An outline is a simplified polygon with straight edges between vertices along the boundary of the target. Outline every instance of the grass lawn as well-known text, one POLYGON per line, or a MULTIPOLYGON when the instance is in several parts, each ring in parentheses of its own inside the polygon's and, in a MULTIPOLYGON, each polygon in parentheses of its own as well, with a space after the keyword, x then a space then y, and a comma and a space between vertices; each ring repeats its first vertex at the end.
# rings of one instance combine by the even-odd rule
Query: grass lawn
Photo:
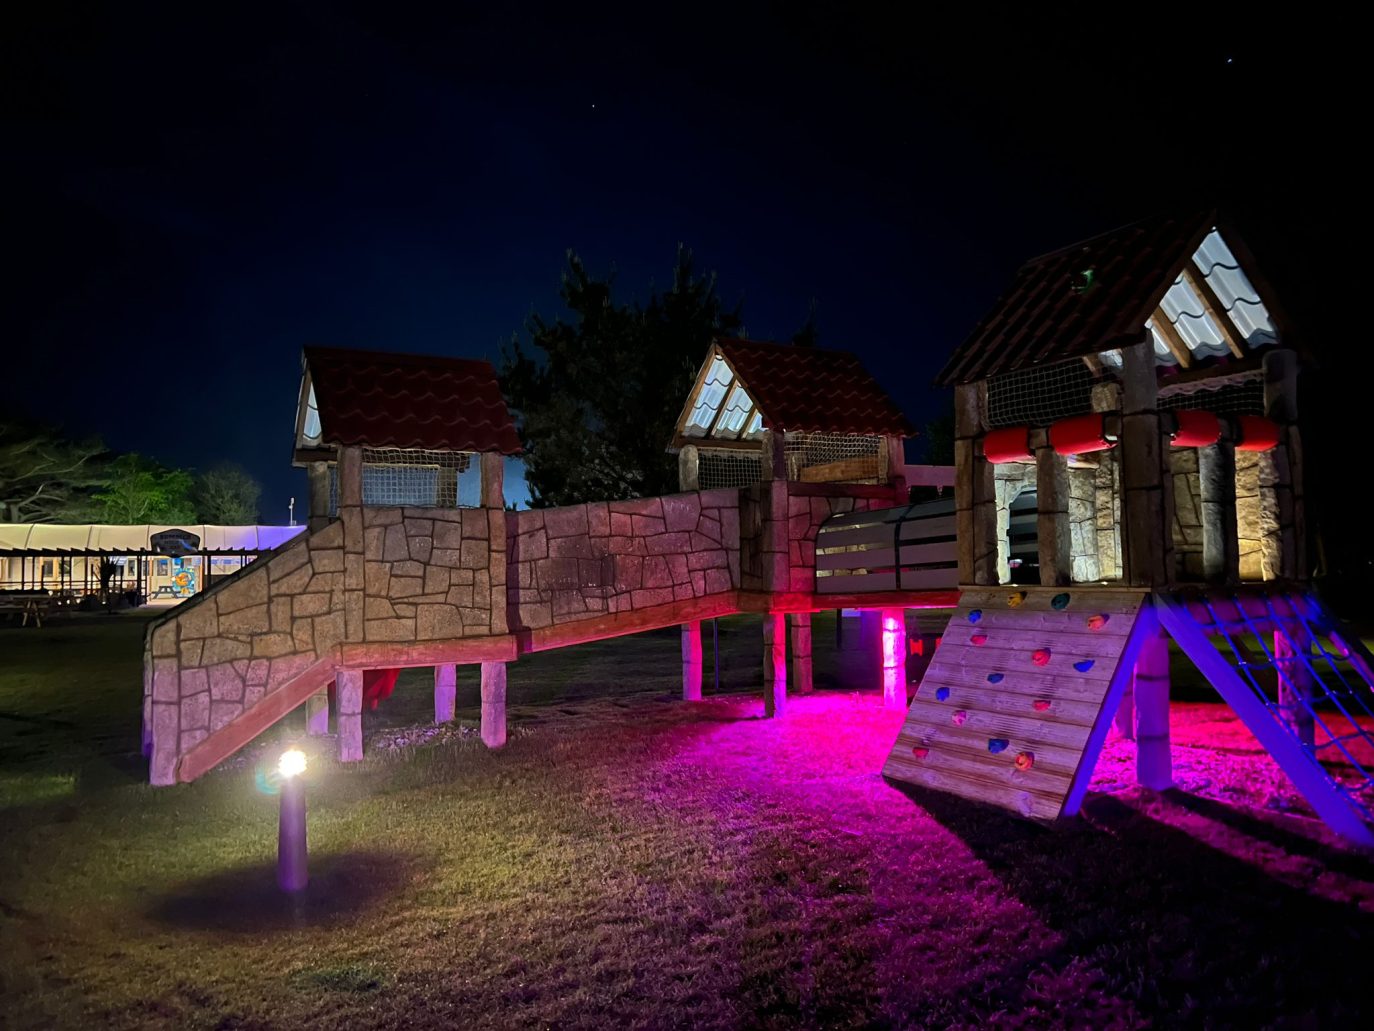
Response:
MULTIPOLYGON (((908 794, 876 776, 900 722, 873 693, 844 690, 862 678, 856 653, 835 654, 833 621, 815 629, 819 692, 792 702, 785 720, 764 721, 756 694, 761 650, 756 621, 722 620, 722 693, 696 706, 678 702, 678 637, 674 630, 525 658, 511 668, 512 740, 499 754, 456 732, 411 749, 380 744, 432 716, 428 671, 407 672, 393 697, 367 718, 368 760, 345 768, 328 758, 333 738, 315 739, 309 782, 312 885, 295 903, 278 896, 273 883, 277 800, 259 789, 254 764, 275 756, 282 731, 189 787, 148 789, 137 754, 142 620, 126 615, 0 633, 0 1025, 6 1027, 913 1027, 1364 1026, 1374 1008, 1362 995, 1374 938, 1374 862, 1341 848, 1295 808, 1269 762, 1219 705, 1189 702, 1175 708, 1176 767, 1186 793, 1152 796, 1129 788, 1130 743, 1109 745, 1083 818, 1048 829, 945 797, 908 794)), ((459 715, 475 715, 476 675, 462 670, 459 715)))

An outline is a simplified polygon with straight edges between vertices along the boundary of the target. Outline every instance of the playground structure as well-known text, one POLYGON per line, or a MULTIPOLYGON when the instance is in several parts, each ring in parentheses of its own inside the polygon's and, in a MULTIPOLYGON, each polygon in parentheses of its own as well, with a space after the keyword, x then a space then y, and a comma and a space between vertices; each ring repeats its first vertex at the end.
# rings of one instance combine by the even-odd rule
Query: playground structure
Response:
POLYGON ((305 350, 294 454, 310 477, 310 531, 151 625, 145 647, 144 738, 153 784, 193 780, 301 705, 311 734, 327 730, 333 693, 341 759, 361 759, 363 699, 384 696, 400 667, 434 667, 436 720, 452 719, 457 664, 481 665, 481 737, 492 748, 505 743, 505 666, 526 653, 680 624, 684 699, 702 697, 701 620, 747 611, 763 614, 764 713, 782 715, 789 693, 811 690, 810 613, 852 607, 880 613, 883 701, 908 713, 883 774, 1046 821, 1076 812, 1111 728, 1136 739, 1139 783, 1154 790, 1170 787, 1168 637, 1198 666, 1324 819, 1350 840, 1370 845, 1372 658, 1310 596, 1296 383, 1304 353, 1236 234, 1209 213, 1145 221, 1031 261, 939 377, 956 391, 954 498, 912 506, 908 486, 952 481, 904 461, 905 418, 852 355, 738 339, 712 342, 668 446, 678 459, 682 494, 518 512, 505 511, 501 464, 520 444, 491 367, 483 362, 325 349, 305 350), (913 700, 906 678, 905 609, 958 607, 913 700), (1009 532, 1033 519, 1036 584, 1024 584, 1026 535, 1009 532))
POLYGON ((961 603, 922 682, 884 771, 889 777, 1048 819, 1076 812, 1110 727, 1136 739, 1138 781, 1152 790, 1171 786, 1168 638, 1194 662, 1327 823, 1353 842, 1370 846, 1371 760, 1374 756, 1371 663, 1358 639, 1342 630, 1310 595, 1296 382, 1303 351, 1235 231, 1206 214, 1142 222, 1030 261, 940 375, 956 392, 956 490, 961 603), (1035 491, 1039 586, 1012 585, 1007 533, 1012 505, 1028 489, 1035 491))
MULTIPOLYGON (((315 348, 305 351, 296 430, 296 461, 307 468, 310 486, 309 532, 151 624, 145 646, 144 744, 154 785, 194 779, 303 704, 311 733, 326 731, 332 692, 342 759, 361 759, 363 699, 384 696, 400 667, 435 667, 435 718, 452 719, 457 664, 481 665, 481 737, 493 748, 505 743, 505 665, 528 653, 667 626, 682 625, 684 698, 701 696, 701 620, 744 611, 764 613, 765 707, 774 716, 787 705, 789 632, 793 691, 810 691, 810 613, 817 609, 951 607, 958 597, 951 525, 942 542, 942 571, 910 589, 817 594, 816 532, 831 517, 889 508, 907 498, 900 438, 911 431, 899 411, 851 355, 752 342, 713 343, 697 387, 740 363, 726 392, 690 398, 681 424, 693 433, 692 413, 742 440, 700 434, 708 477, 716 451, 732 452, 735 483, 702 485, 698 451, 682 446, 683 494, 517 512, 505 511, 501 469, 520 443, 489 363, 315 348), (831 390, 821 404, 797 405, 801 393, 831 390)), ((905 707, 905 682, 893 666, 887 701, 905 707)))

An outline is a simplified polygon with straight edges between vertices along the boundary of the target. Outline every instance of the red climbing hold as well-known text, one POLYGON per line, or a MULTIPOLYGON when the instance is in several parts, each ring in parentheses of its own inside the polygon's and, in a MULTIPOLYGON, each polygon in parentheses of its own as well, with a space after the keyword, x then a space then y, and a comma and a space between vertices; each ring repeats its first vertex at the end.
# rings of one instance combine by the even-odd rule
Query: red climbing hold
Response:
POLYGON ((1099 614, 1088 617, 1087 622, 1088 628, 1093 631, 1099 631, 1109 622, 1110 616, 1106 614, 1099 614))
POLYGON ((953 713, 951 718, 953 723, 956 725, 961 725, 968 719, 968 714, 966 710, 958 710, 953 713))
POLYGON ((1036 699, 1032 701, 1032 706, 1035 711, 1041 712, 1046 711, 1050 708, 1051 704, 1050 700, 1046 699, 1036 699))
POLYGON ((924 759, 929 753, 929 749, 925 747, 916 746, 912 748, 913 755, 918 759, 924 759))
POLYGON ((1035 649, 1031 657, 1033 663, 1038 666, 1044 666, 1049 663, 1051 656, 1051 650, 1048 648, 1035 649))
POLYGON ((1031 769, 1034 764, 1034 756, 1032 752, 1024 751, 1017 754, 1014 761, 1015 768, 1022 771, 1031 769))
POLYGON ((977 633, 970 636, 970 643, 976 646, 982 646, 988 639, 986 634, 977 633))

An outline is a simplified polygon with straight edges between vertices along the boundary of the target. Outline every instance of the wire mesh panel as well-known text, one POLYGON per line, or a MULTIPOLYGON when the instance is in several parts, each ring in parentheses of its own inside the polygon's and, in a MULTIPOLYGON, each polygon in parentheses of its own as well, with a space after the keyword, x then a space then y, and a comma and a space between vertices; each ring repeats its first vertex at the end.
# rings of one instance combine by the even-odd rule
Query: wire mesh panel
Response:
POLYGON ((791 433, 786 435, 784 449, 786 454, 789 479, 814 482, 835 481, 876 481, 880 474, 880 457, 883 441, 882 437, 853 434, 805 433, 791 433))
POLYGON ((698 484, 702 490, 748 487, 762 480, 762 454, 758 451, 711 449, 701 449, 698 456, 698 484))
POLYGON ((396 449, 364 449, 362 454, 362 502, 365 506, 386 507, 404 506, 419 507, 476 507, 481 503, 478 465, 470 453, 396 449))
POLYGON ((1231 381, 1214 389, 1174 390, 1162 389, 1158 404, 1161 410, 1200 409, 1217 414, 1246 415, 1263 415, 1265 410, 1264 403, 1264 386, 1262 376, 1257 375, 1240 381, 1231 381))
POLYGON ((1092 412, 1093 373, 1081 358, 1046 366, 1023 369, 988 380, 988 421, 993 427, 1049 423, 1061 418, 1092 412))

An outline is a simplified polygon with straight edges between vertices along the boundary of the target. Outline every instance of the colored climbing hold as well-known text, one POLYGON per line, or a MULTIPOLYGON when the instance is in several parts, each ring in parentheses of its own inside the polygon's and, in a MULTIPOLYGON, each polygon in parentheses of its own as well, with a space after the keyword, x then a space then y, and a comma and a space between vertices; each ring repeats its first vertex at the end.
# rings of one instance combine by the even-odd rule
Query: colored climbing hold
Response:
POLYGON ((953 723, 957 726, 962 724, 967 720, 968 716, 967 711, 962 709, 954 712, 951 718, 953 723))
POLYGON ((944 701, 948 699, 950 694, 950 689, 947 687, 938 687, 935 693, 937 701, 944 701))
POLYGON ((911 750, 916 759, 924 759, 929 753, 929 749, 921 746, 914 746, 911 750))
POLYGON ((1110 619, 1109 614, 1097 614, 1087 618, 1087 625, 1090 630, 1097 631, 1106 626, 1110 619))
POLYGON ((1085 673, 1092 669, 1094 665, 1094 660, 1090 659, 1085 659, 1076 662, 1072 665, 1074 669, 1081 673, 1085 673))
POLYGON ((1022 751, 1017 754, 1014 761, 1015 769, 1023 771, 1028 770, 1032 768, 1034 764, 1034 756, 1032 752, 1026 751, 1022 751))
POLYGON ((1054 595, 1051 601, 1051 607, 1057 611, 1061 611, 1069 606, 1070 600, 1070 594, 1066 592, 1054 595))
POLYGON ((1000 672, 989 673, 987 677, 987 682, 994 684, 1001 683, 1004 679, 1004 674, 1000 672))
POLYGON ((968 617, 969 622, 975 624, 979 622, 982 617, 982 613, 980 609, 974 609, 969 612, 968 617))
POLYGON ((1031 657, 1033 663, 1038 666, 1044 666, 1049 663, 1051 656, 1051 650, 1048 648, 1035 649, 1031 657))
POLYGON ((969 642, 975 646, 981 646, 987 642, 987 635, 982 633, 976 633, 971 635, 969 642))
POLYGON ((1032 704, 1033 710, 1041 712, 1046 711, 1050 708, 1051 704, 1050 700, 1041 698, 1033 700, 1032 704))
POLYGON ((1010 594, 1008 598, 1008 605, 1013 608, 1018 607, 1024 602, 1027 596, 1027 592, 1023 591, 1018 591, 1010 594))
POLYGON ((988 741, 988 751, 992 754, 998 754, 1007 749, 1010 743, 1008 739, 1000 738, 990 738, 988 741))

